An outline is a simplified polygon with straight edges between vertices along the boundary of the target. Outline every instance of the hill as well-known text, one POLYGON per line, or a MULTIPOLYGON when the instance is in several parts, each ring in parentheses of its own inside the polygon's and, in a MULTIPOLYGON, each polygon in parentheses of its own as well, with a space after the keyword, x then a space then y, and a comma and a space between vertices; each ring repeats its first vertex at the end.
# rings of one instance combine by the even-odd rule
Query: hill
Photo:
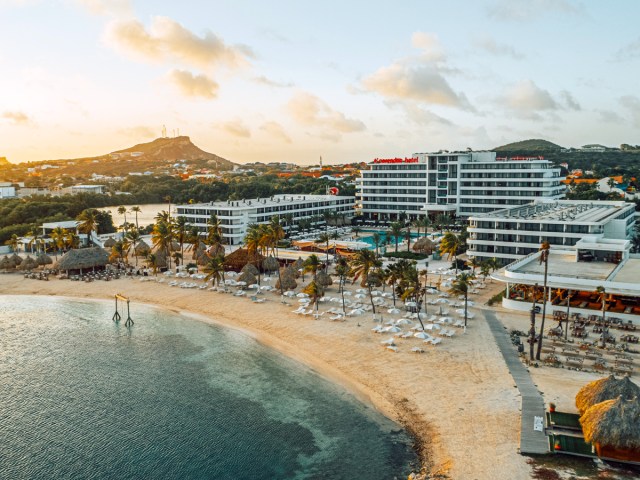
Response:
POLYGON ((6 157, 0 157, 0 166, 9 166, 10 164, 6 157))
POLYGON ((234 163, 217 155, 204 151, 192 143, 188 136, 177 136, 179 137, 168 138, 162 137, 147 143, 142 143, 126 149, 115 151, 110 154, 111 158, 116 154, 122 154, 122 157, 135 155, 135 158, 153 159, 163 161, 172 161, 185 160, 189 161, 198 160, 209 160, 209 165, 221 170, 227 170, 233 168, 234 163))
POLYGON ((563 147, 543 139, 530 139, 528 140, 520 141, 497 147, 492 150, 499 152, 541 152, 558 151, 564 148, 563 147))

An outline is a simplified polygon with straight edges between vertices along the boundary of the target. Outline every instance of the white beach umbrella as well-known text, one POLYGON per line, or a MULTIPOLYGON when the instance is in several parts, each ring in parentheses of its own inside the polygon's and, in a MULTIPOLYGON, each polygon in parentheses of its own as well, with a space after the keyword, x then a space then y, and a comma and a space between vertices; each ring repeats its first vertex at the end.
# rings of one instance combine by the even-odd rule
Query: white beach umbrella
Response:
POLYGON ((366 293, 367 291, 366 289, 362 288, 358 288, 357 290, 356 288, 356 293, 366 293))
POLYGON ((398 320, 394 323, 397 325, 411 325, 412 323, 409 319, 403 318, 398 320))
POLYGON ((425 325, 425 330, 432 330, 430 331, 436 330, 440 330, 441 328, 439 325, 435 324, 429 324, 425 325))
POLYGON ((308 298, 309 296, 308 294, 301 292, 296 295, 299 298, 308 298))
POLYGON ((375 327, 371 329, 374 333, 381 333, 383 331, 383 327, 380 325, 376 325, 375 327))
POLYGON ((396 326, 391 326, 384 328, 385 333, 386 332, 393 333, 397 333, 402 331, 402 329, 396 326))
POLYGON ((355 295, 355 298, 362 299, 366 298, 366 295, 362 294, 363 293, 359 293, 355 295))
POLYGON ((382 293, 378 290, 372 290, 371 293, 372 296, 378 296, 382 293))
POLYGON ((401 312, 402 311, 397 308, 393 307, 394 308, 389 308, 387 311, 387 313, 392 314, 400 314, 401 312))
POLYGON ((394 338, 390 338, 386 340, 379 342, 383 345, 395 345, 395 341, 394 338))
POLYGON ((415 334, 414 333, 414 337, 421 339, 428 339, 432 338, 431 335, 428 334, 424 332, 419 332, 415 334))
POLYGON ((344 296, 351 296, 352 294, 352 292, 347 290, 346 289, 343 293, 344 296))
POLYGON ((413 301, 410 301, 405 303, 405 305, 408 307, 416 307, 417 305, 417 303, 413 301))
POLYGON ((311 300, 307 298, 302 298, 297 301, 302 304, 306 304, 310 303, 311 300))

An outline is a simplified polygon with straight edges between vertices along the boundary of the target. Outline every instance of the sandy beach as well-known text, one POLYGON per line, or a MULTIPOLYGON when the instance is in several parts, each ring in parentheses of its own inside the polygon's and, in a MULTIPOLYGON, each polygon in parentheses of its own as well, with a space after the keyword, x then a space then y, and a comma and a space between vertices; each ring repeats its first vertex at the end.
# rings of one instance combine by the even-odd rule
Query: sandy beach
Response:
MULTIPOLYGON (((279 294, 265 294, 266 303, 253 303, 249 299, 205 290, 170 287, 166 284, 128 279, 87 283, 53 279, 47 282, 22 278, 21 274, 1 274, 0 279, 0 294, 17 295, 50 295, 110 299, 117 292, 131 297, 133 313, 137 302, 165 307, 175 312, 198 314, 198 318, 242 330, 264 343, 306 364, 326 377, 343 385, 361 399, 403 425, 416 437, 426 470, 429 474, 445 473, 447 478, 466 480, 498 478, 530 479, 530 468, 525 457, 517 454, 520 420, 520 400, 518 392, 481 313, 477 312, 465 335, 461 330, 438 346, 423 345, 419 339, 397 339, 398 353, 386 351, 378 343, 389 336, 372 334, 371 328, 375 325, 370 315, 350 318, 345 322, 330 322, 325 318, 302 317, 291 313, 298 305, 295 299, 288 305, 281 304, 279 294), (410 351, 412 346, 422 346, 426 353, 416 354, 410 351)), ((552 373, 538 379, 546 386, 557 382, 552 373)), ((500 285, 490 285, 481 297, 488 298, 500 285)), ((337 295, 337 288, 333 285, 326 294, 337 295)), ((483 303, 479 297, 474 299, 479 304, 483 303)))

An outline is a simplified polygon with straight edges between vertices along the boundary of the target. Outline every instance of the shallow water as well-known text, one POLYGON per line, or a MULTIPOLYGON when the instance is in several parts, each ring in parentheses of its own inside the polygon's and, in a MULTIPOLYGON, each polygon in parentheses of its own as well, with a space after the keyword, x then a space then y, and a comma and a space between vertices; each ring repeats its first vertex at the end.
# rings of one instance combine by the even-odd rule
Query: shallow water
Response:
POLYGON ((112 321, 113 303, 52 298, 0 296, 0 479, 62 478, 105 479, 153 478, 209 479, 365 479, 406 478, 410 462, 415 461, 408 437, 399 427, 337 386, 321 378, 311 370, 263 346, 242 333, 190 319, 162 310, 133 304, 131 313, 136 323, 130 330, 112 321))

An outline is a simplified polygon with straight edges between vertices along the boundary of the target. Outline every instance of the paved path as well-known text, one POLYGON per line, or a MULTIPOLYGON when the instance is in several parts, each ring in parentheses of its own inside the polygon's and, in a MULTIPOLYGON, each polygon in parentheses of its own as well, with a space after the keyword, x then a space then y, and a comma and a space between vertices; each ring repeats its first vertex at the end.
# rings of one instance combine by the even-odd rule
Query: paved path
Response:
POLYGON ((529 373, 518 357, 517 351, 513 347, 509 334, 492 311, 484 310, 484 315, 511 374, 520 392, 522 400, 521 417, 520 453, 527 454, 543 454, 548 453, 548 439, 544 432, 544 420, 545 410, 543 398, 533 382, 529 373))

